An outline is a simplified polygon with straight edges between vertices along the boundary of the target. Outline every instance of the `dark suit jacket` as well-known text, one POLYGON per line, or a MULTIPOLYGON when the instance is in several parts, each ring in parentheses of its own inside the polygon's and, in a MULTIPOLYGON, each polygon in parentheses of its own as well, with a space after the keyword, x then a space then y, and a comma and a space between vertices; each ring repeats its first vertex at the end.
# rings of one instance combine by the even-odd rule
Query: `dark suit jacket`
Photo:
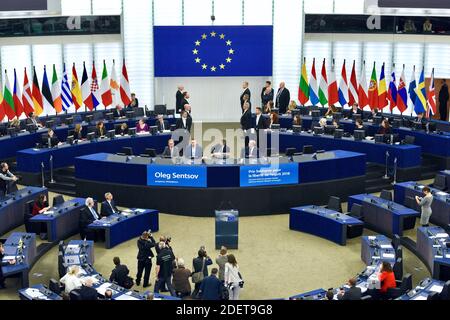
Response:
POLYGON ((186 126, 183 125, 182 117, 181 119, 180 117, 177 121, 176 125, 176 129, 184 129, 190 132, 191 131, 192 123, 192 119, 189 115, 186 120, 186 126))
POLYGON ((261 93, 261 97, 262 107, 265 107, 269 101, 273 101, 274 97, 274 90, 272 87, 271 92, 271 93, 267 95, 264 94, 266 89, 267 88, 263 88, 261 93))
POLYGON ((200 289, 200 296, 202 300, 220 300, 222 297, 223 285, 221 281, 215 276, 211 276, 204 278, 205 279, 201 282, 200 289))
POLYGON ((180 113, 180 110, 183 109, 183 105, 182 103, 184 99, 184 97, 183 93, 178 90, 176 94, 176 113, 180 113))
POLYGON ((136 97, 135 100, 136 103, 133 107, 131 102, 127 107, 130 108, 138 108, 139 106, 139 101, 136 97))
POLYGON ((279 109, 279 114, 285 114, 289 105, 290 101, 290 93, 288 89, 287 88, 283 88, 285 89, 280 93, 280 88, 278 91, 276 99, 275 107, 279 109))
POLYGON ((78 289, 80 295, 80 299, 83 300, 98 300, 98 297, 96 289, 89 287, 83 285, 80 289, 78 289))
MULTIPOLYGON (((164 130, 170 130, 170 125, 168 121, 167 120, 163 120, 164 124, 164 130)), ((158 128, 158 131, 163 131, 162 125, 161 125, 160 121, 157 121, 156 124, 158 128)))
MULTIPOLYGON (((168 146, 166 146, 162 155, 163 157, 168 158, 172 158, 170 150, 168 146)), ((173 156, 180 156, 179 150, 177 146, 174 146, 173 151, 173 156)))
POLYGON ((180 103, 180 109, 177 109, 177 113, 181 113, 184 109, 184 105, 189 104, 189 101, 183 97, 180 103))
MULTIPOLYGON (((95 221, 95 219, 90 210, 88 209, 90 208, 85 207, 84 210, 81 211, 80 218, 80 228, 84 230, 89 225, 95 221)), ((94 209, 95 211, 95 208, 94 209)))
POLYGON ((116 132, 117 135, 128 135, 129 133, 129 128, 127 128, 123 130, 123 129, 119 127, 116 132))
POLYGON ((103 127, 102 131, 100 128, 96 128, 96 129, 95 133, 97 138, 101 137, 106 135, 107 132, 105 127, 103 127))
POLYGON ((123 287, 126 279, 129 273, 129 271, 126 265, 117 265, 112 271, 111 275, 110 276, 110 282, 116 282, 118 285, 123 287))
POLYGON ((83 139, 82 132, 81 130, 79 133, 74 131, 73 134, 74 140, 79 140, 83 139))
POLYGON ((100 210, 102 218, 103 217, 107 217, 113 214, 113 211, 111 207, 112 205, 112 208, 113 206, 115 212, 119 212, 119 211, 115 205, 114 199, 113 201, 112 199, 111 204, 111 206, 109 205, 107 201, 102 202, 101 206, 101 210, 100 210))
MULTIPOLYGON (((192 158, 192 147, 193 146, 190 145, 186 146, 184 151, 183 153, 185 158, 192 158)), ((203 150, 201 146, 197 145, 195 151, 195 159, 201 159, 203 156, 203 150)))
POLYGON ((243 113, 240 120, 241 128, 243 130, 248 130, 252 128, 252 115, 250 109, 243 113))
POLYGON ((249 96, 249 102, 251 99, 251 93, 249 89, 250 88, 248 88, 244 90, 240 97, 240 101, 241 107, 242 108, 244 103, 244 99, 243 99, 246 94, 249 96))
POLYGON ((154 238, 150 237, 148 241, 140 238, 137 242, 138 250, 137 260, 141 261, 145 261, 146 259, 153 258, 154 254, 152 248, 156 246, 156 242, 154 238))
POLYGON ((54 147, 59 144, 60 141, 59 140, 57 136, 55 134, 51 139, 51 146, 48 145, 48 135, 46 140, 45 138, 45 144, 43 145, 50 147, 54 147))
MULTIPOLYGON (((259 130, 260 129, 267 129, 268 125, 267 127, 267 118, 265 118, 261 113, 260 119, 259 117, 259 122, 257 123, 255 123, 255 129, 259 130)), ((255 115, 255 122, 257 118, 255 115)))
POLYGON ((203 264, 203 259, 206 261, 205 262, 203 272, 205 278, 208 277, 208 266, 213 264, 213 261, 210 259, 204 258, 200 258, 198 257, 193 259, 193 273, 200 272, 201 272, 203 264))
POLYGON ((120 111, 117 109, 116 108, 113 112, 113 116, 116 118, 125 117, 126 113, 125 115, 125 111, 126 110, 122 109, 120 111))
POLYGON ((361 292, 361 288, 355 287, 351 287, 342 295, 338 294, 337 298, 339 299, 337 300, 361 300, 362 293, 361 292))

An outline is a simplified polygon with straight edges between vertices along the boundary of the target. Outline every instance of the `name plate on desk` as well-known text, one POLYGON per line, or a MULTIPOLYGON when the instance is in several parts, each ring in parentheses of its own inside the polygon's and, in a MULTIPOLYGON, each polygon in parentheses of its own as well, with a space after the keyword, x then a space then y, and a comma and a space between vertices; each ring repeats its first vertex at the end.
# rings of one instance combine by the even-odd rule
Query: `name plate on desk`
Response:
POLYGON ((240 186, 243 187, 266 186, 269 185, 282 185, 299 184, 299 169, 297 163, 289 163, 287 164, 282 164, 270 166, 271 165, 263 165, 241 166, 240 169, 240 186))
POLYGON ((187 166, 165 165, 153 165, 147 165, 147 184, 150 186, 182 187, 186 187, 207 188, 207 168, 204 166, 187 166))

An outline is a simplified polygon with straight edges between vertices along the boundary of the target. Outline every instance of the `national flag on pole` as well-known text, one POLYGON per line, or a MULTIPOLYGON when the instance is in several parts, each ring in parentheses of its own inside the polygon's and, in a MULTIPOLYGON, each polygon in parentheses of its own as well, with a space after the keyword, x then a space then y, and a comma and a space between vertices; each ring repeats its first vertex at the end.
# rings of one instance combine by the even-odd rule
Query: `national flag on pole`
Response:
POLYGON ((100 90, 102 102, 105 107, 105 109, 109 106, 111 106, 113 102, 109 78, 108 80, 108 75, 105 61, 102 62, 104 62, 103 66, 102 79, 101 86, 101 90, 100 90))
POLYGON ((412 100, 412 102, 414 106, 417 98, 416 89, 417 83, 416 85, 415 72, 415 67, 414 65, 411 78, 408 91, 411 102, 412 100))
POLYGON ((325 59, 324 58, 321 73, 321 77, 319 85, 319 100, 323 108, 328 102, 328 83, 326 71, 325 59))
POLYGON ((358 98, 358 85, 356 73, 355 61, 353 61, 352 74, 351 72, 349 91, 348 96, 349 94, 348 102, 349 106, 353 106, 357 100, 358 98))
POLYGON ((365 62, 363 62, 363 65, 361 73, 360 82, 358 88, 358 99, 359 107, 361 110, 369 104, 369 101, 367 93, 367 88, 366 73, 365 62))
POLYGON ((16 114, 17 118, 20 118, 24 111, 24 108, 22 102, 22 95, 17 76, 16 69, 14 69, 14 89, 13 98, 16 114))
POLYGON ((342 107, 343 107, 348 104, 349 100, 349 90, 347 77, 346 70, 346 62, 344 59, 344 61, 341 73, 341 80, 339 86, 339 102, 342 107))
POLYGON ((372 111, 373 110, 378 108, 378 88, 376 72, 376 63, 374 62, 373 70, 372 72, 370 84, 368 93, 369 105, 372 111))
POLYGON ((306 59, 305 57, 302 66, 300 82, 299 84, 298 99, 301 105, 304 106, 309 100, 309 88, 307 72, 306 67, 306 59))
POLYGON ((115 60, 113 60, 113 64, 111 74, 110 82, 110 86, 112 97, 113 103, 112 103, 115 108, 119 103, 120 89, 120 85, 117 76, 115 64, 115 60))
POLYGON ((419 81, 418 86, 416 90, 416 96, 417 94, 416 101, 414 107, 415 114, 424 113, 427 111, 427 101, 426 94, 425 81, 424 70, 423 68, 419 79, 419 81))
POLYGON ((52 113, 54 109, 53 100, 53 99, 48 79, 46 70, 46 66, 44 66, 44 73, 43 77, 42 88, 43 102, 44 114, 48 115, 52 113))
POLYGON ((125 60, 123 60, 122 74, 121 78, 120 87, 120 92, 122 101, 124 105, 124 106, 128 106, 131 102, 131 94, 129 81, 128 74, 125 62, 125 60))
POLYGON ((32 94, 30 85, 28 77, 26 68, 25 67, 24 74, 23 93, 22 97, 22 101, 24 109, 24 111, 27 116, 32 113, 34 113, 34 109, 33 105, 32 94))
POLYGON ((71 89, 70 84, 69 86, 68 76, 65 63, 64 62, 63 69, 63 76, 61 89, 61 93, 62 107, 63 111, 66 111, 70 109, 73 103, 71 89))
POLYGON ((95 63, 93 63, 92 76, 90 89, 90 93, 88 97, 84 102, 87 108, 92 111, 93 110, 100 104, 100 100, 98 96, 98 91, 99 89, 97 77, 95 66, 95 63))
POLYGON ((397 92, 397 106, 400 112, 403 114, 403 112, 407 110, 408 106, 407 101, 408 103, 408 97, 406 88, 405 67, 403 64, 403 68, 401 76, 399 82, 399 84, 397 92))
POLYGON ((2 122, 5 116, 5 113, 3 103, 3 99, 4 101, 1 87, 0 85, 0 122, 2 122))
POLYGON ((32 95, 34 110, 35 115, 40 116, 43 112, 43 98, 40 89, 39 83, 38 81, 35 66, 33 69, 33 80, 32 95))
POLYGON ((333 59, 333 61, 331 71, 329 79, 328 94, 328 102, 329 106, 335 105, 335 104, 339 102, 339 98, 338 87, 335 74, 335 64, 333 59))
POLYGON ((86 107, 86 105, 85 101, 88 99, 91 93, 90 85, 89 85, 87 72, 85 64, 85 62, 83 62, 83 70, 81 86, 82 100, 86 107))
POLYGON ((75 106, 75 110, 77 110, 81 107, 83 103, 83 99, 81 90, 76 70, 75 64, 74 62, 72 69, 72 82, 71 89, 72 101, 75 106))
POLYGON ((62 106, 61 91, 61 86, 60 81, 59 81, 57 76, 55 64, 53 66, 52 87, 51 91, 53 102, 53 106, 56 111, 57 114, 62 112, 63 110, 62 106))
POLYGON ((309 99, 312 105, 315 106, 320 102, 319 99, 317 83, 316 69, 315 66, 315 57, 313 60, 313 63, 311 71, 311 75, 309 85, 309 99))
POLYGON ((3 97, 3 108, 5 113, 8 118, 8 120, 11 120, 16 117, 16 113, 14 105, 13 92, 12 92, 7 72, 5 69, 5 83, 3 97))
POLYGON ((393 110, 397 105, 397 99, 398 91, 397 89, 395 72, 394 70, 391 75, 391 80, 389 85, 388 96, 389 103, 391 114, 393 110))
POLYGON ((380 80, 378 90, 378 107, 381 111, 387 106, 388 106, 388 98, 386 81, 385 72, 385 63, 383 63, 380 76, 380 80))
POLYGON ((436 98, 435 88, 434 73, 434 67, 432 70, 431 80, 430 78, 430 84, 428 92, 428 101, 429 107, 427 110, 427 115, 429 119, 431 115, 435 115, 437 111, 436 98))

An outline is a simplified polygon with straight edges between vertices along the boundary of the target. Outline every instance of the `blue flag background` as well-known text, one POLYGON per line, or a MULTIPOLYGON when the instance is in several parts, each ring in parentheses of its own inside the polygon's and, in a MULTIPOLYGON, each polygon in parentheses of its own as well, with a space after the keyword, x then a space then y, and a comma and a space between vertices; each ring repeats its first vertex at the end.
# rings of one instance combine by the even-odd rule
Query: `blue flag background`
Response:
POLYGON ((244 76, 272 76, 273 41, 273 26, 267 26, 163 26, 155 26, 154 31, 154 61, 155 77, 203 77, 244 76))

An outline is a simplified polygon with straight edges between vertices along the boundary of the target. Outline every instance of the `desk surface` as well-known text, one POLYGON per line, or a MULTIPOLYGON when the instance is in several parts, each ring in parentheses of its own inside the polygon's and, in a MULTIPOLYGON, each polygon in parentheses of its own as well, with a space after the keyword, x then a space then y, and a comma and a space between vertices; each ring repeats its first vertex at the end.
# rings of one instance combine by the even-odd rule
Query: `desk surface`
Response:
POLYGON ((371 194, 359 194, 361 195, 356 195, 349 197, 349 200, 352 200, 352 202, 361 202, 369 205, 373 205, 380 208, 385 209, 391 212, 395 215, 402 216, 418 216, 419 214, 418 212, 412 209, 406 207, 400 204, 375 196, 371 194))
POLYGON ((13 233, 6 241, 4 244, 5 251, 3 260, 4 262, 15 259, 17 264, 1 267, 5 276, 15 274, 21 272, 28 272, 30 267, 33 265, 36 255, 36 234, 18 233, 13 233), (22 247, 18 247, 22 244, 22 247))
POLYGON ((72 209, 79 208, 85 206, 85 198, 75 198, 65 202, 59 206, 50 208, 47 212, 35 216, 30 219, 31 222, 45 222, 52 221, 66 214, 70 214, 72 211, 72 209))

